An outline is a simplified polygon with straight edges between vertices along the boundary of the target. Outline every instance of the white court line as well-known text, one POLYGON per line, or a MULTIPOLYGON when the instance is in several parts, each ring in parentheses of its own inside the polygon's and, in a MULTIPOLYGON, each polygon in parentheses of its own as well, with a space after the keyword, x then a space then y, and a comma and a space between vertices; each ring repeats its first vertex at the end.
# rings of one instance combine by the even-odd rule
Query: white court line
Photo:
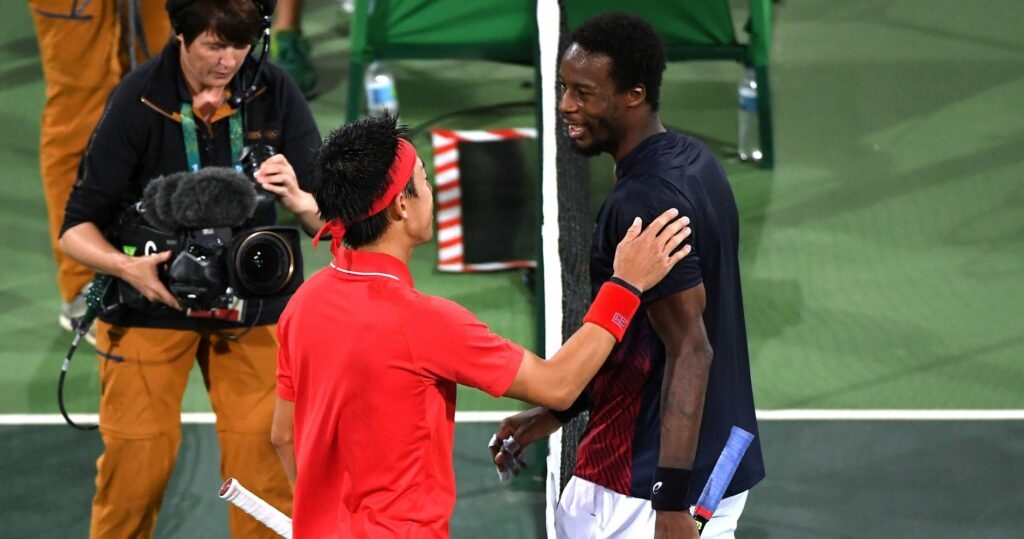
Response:
POLYGON ((836 421, 869 420, 886 420, 905 421, 928 420, 963 421, 994 420, 1024 420, 1024 410, 912 410, 892 409, 870 410, 827 410, 789 409, 787 410, 761 410, 757 411, 758 420, 769 421, 814 420, 836 421))
MULTIPOLYGON (((1018 420, 1024 420, 1024 410, 840 410, 786 409, 788 410, 759 410, 756 415, 760 421, 797 421, 801 420, 830 421, 881 420, 908 421, 922 420, 941 421, 1018 420)), ((0 414, 0 425, 41 425, 64 424, 64 418, 58 414, 0 414)), ((487 423, 498 422, 518 411, 456 411, 455 418, 456 423, 487 423)), ((182 424, 213 424, 215 417, 213 413, 182 413, 182 424)), ((98 414, 70 414, 75 423, 85 424, 95 424, 98 419, 98 414)))

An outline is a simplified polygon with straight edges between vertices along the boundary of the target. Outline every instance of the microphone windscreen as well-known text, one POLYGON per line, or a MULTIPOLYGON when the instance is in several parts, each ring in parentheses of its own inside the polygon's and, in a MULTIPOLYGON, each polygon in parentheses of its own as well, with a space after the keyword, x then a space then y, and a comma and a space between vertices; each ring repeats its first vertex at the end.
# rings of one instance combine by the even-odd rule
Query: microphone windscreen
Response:
POLYGON ((173 231, 179 227, 179 223, 175 221, 172 209, 171 197, 182 180, 188 176, 188 172, 180 172, 158 177, 149 182, 143 191, 142 202, 142 216, 148 224, 160 230, 173 231))
POLYGON ((255 183, 233 168, 227 167, 207 167, 189 175, 181 181, 171 196, 173 219, 181 228, 204 228, 239 227, 251 218, 255 211, 257 193, 255 183))

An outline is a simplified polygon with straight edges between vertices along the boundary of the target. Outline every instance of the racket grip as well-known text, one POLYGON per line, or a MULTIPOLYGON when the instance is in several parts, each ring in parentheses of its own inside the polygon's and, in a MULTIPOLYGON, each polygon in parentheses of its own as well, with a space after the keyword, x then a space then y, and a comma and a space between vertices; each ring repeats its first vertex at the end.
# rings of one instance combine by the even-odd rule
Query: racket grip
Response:
POLYGON ((697 501, 693 515, 697 525, 698 532, 702 532, 705 524, 712 518, 748 447, 753 439, 754 435, 737 426, 733 426, 724 448, 717 461, 708 480, 697 501))
POLYGON ((229 478, 222 485, 219 492, 220 498, 228 501, 256 519, 278 534, 287 539, 292 539, 292 522, 290 518, 245 488, 235 479, 229 478))

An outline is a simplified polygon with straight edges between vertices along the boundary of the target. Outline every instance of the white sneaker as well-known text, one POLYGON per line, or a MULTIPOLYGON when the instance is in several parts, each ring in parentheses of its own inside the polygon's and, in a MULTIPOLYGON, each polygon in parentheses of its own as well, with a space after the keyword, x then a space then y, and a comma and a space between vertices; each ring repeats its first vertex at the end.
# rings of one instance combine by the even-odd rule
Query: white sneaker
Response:
MULTIPOLYGON (((63 303, 61 309, 58 320, 60 326, 67 331, 71 332, 75 332, 80 318, 84 315, 87 309, 86 296, 87 295, 92 283, 88 283, 72 301, 63 303)), ((95 347, 96 342, 95 337, 95 322, 89 328, 85 335, 85 339, 95 347)))

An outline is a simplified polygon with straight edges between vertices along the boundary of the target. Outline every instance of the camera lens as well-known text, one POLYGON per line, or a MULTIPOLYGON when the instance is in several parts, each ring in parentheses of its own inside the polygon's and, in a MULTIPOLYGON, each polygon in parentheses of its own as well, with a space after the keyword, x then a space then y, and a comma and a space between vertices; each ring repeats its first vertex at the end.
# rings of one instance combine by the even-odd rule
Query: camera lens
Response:
POLYGON ((253 295, 260 296, 272 296, 284 288, 290 280, 295 270, 295 258, 291 246, 284 238, 270 231, 261 231, 252 234, 243 240, 236 251, 234 264, 239 283, 253 295))

